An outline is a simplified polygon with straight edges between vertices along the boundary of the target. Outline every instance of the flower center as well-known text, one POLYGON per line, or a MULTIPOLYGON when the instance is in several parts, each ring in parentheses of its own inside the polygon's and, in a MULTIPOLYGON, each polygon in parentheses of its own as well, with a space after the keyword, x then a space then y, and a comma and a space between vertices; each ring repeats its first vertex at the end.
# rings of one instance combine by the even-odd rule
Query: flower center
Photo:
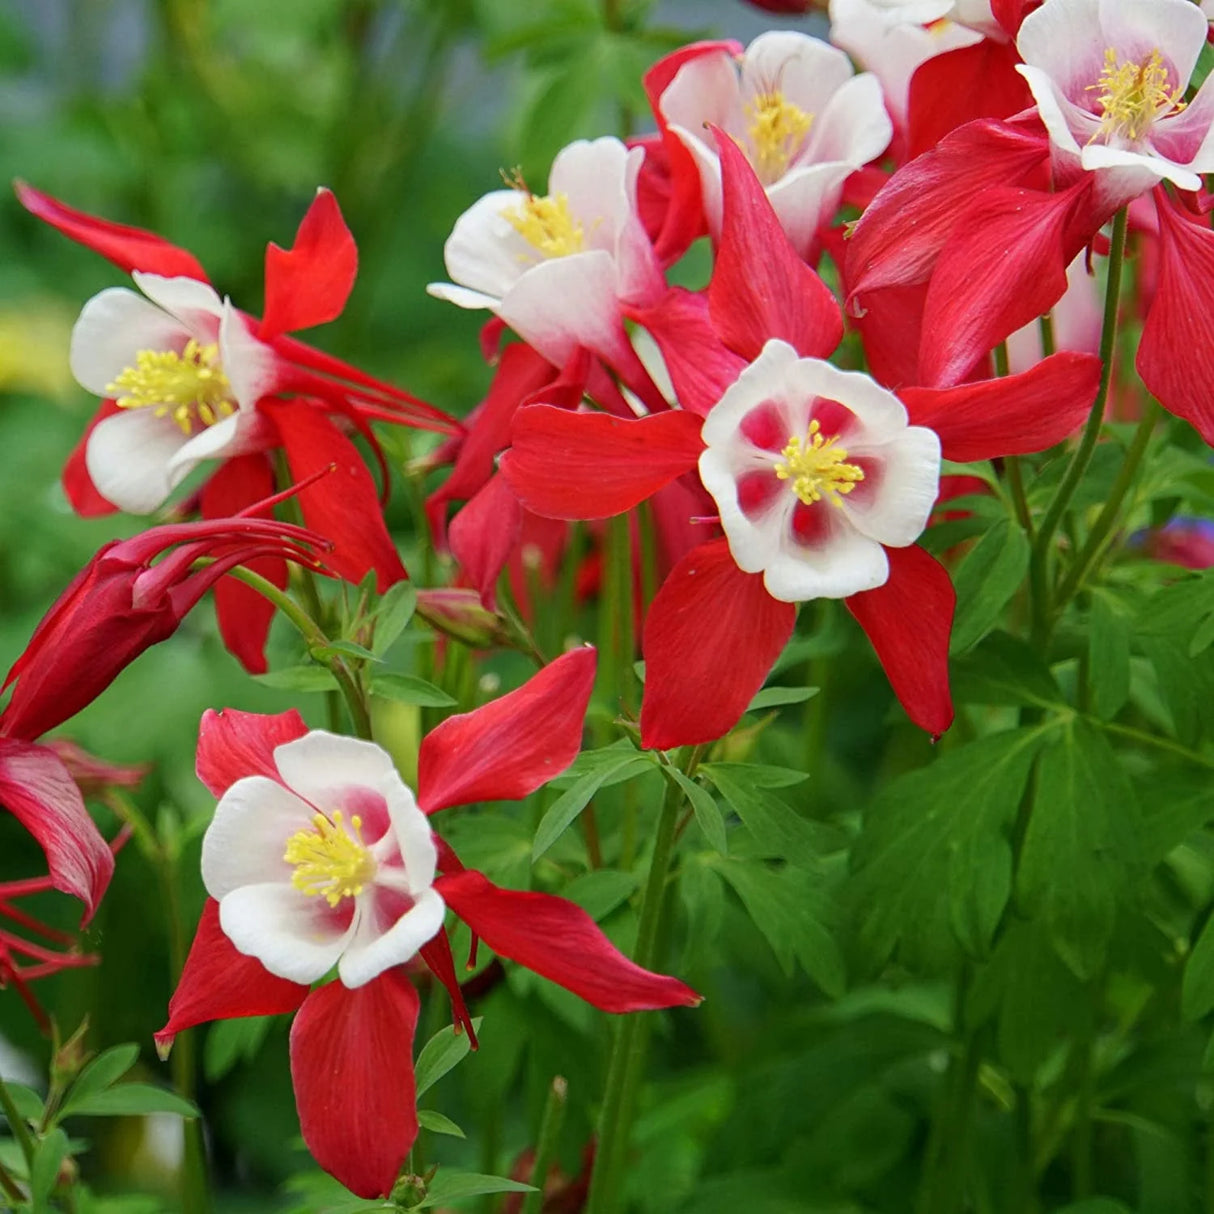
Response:
POLYGON ((1101 108, 1102 120, 1098 134, 1108 137, 1119 136, 1136 142, 1144 136, 1158 117, 1180 111, 1185 107, 1183 87, 1169 88, 1169 76, 1158 49, 1140 63, 1120 60, 1115 49, 1109 46, 1105 52, 1104 67, 1097 82, 1087 86, 1087 91, 1099 91, 1096 99, 1101 108))
POLYGON ((523 238, 547 258, 562 257, 582 250, 584 237, 584 228, 571 214, 567 195, 563 193, 549 196, 536 196, 528 193, 521 202, 502 211, 502 215, 523 238))
POLYGON ((335 907, 345 897, 357 896, 375 875, 376 863, 361 837, 362 819, 357 815, 351 816, 349 829, 344 825, 341 810, 333 811, 332 819, 319 812, 312 817, 314 829, 303 828, 288 839, 284 856, 285 862, 297 866, 291 880, 294 887, 309 896, 323 895, 331 907, 335 907))
POLYGON ((753 147, 753 163, 761 181, 768 186, 783 176, 792 160, 801 149, 812 125, 813 116, 787 100, 779 90, 757 93, 753 101, 747 105, 746 112, 750 120, 748 131, 753 147))
POLYGON ((792 481, 791 488, 802 503, 809 505, 826 498, 836 507, 842 505, 842 495, 849 494, 866 475, 859 465, 845 462, 848 452, 837 445, 838 435, 823 439, 819 421, 812 420, 804 442, 799 436, 791 436, 782 453, 782 461, 773 466, 778 479, 792 481))
POLYGON ((106 389, 121 409, 152 408, 156 417, 170 416, 186 435, 190 434, 197 420, 207 427, 236 411, 229 381, 217 361, 217 344, 201 345, 192 337, 180 353, 174 351, 142 350, 137 353, 135 365, 124 369, 106 389))

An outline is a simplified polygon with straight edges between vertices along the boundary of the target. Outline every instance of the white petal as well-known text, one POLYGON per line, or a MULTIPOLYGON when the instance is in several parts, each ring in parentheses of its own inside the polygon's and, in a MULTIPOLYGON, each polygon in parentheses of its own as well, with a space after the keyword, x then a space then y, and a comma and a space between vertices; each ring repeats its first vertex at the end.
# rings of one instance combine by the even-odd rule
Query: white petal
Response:
POLYGON ((107 288, 87 301, 73 329, 70 348, 70 367, 75 378, 88 391, 103 397, 110 395, 109 387, 124 370, 134 365, 137 353, 142 350, 166 350, 183 348, 191 334, 178 319, 127 288, 107 288))
POLYGON ((1017 38, 1017 48, 1025 63, 1038 69, 1058 86, 1064 95, 1074 100, 1080 99, 1086 86, 1097 82, 1103 69, 1106 44, 1099 27, 1100 0, 1049 0, 1023 19, 1017 38))
POLYGON ((262 397, 272 393, 277 385, 278 358, 272 349, 254 336, 250 329, 250 322, 225 299, 218 335, 220 363, 231 385, 235 400, 240 410, 251 411, 262 397))
POLYGON ((1099 0, 1100 22, 1106 43, 1116 48, 1119 57, 1140 63, 1156 51, 1176 70, 1179 88, 1186 87, 1206 38, 1208 23, 1197 7, 1189 0, 1099 0))
MULTIPOLYGON (((393 966, 407 962, 442 928, 446 905, 434 889, 426 889, 417 897, 414 906, 385 931, 377 931, 371 925, 371 915, 368 907, 359 917, 357 930, 342 955, 339 964, 339 976, 343 984, 351 989, 362 986, 393 966)), ((374 894, 361 896, 370 900, 374 894)))
POLYGON ((585 248, 600 248, 613 253, 617 232, 627 219, 630 211, 624 185, 629 151, 619 139, 604 136, 593 141, 577 140, 563 148, 554 159, 549 180, 549 195, 566 195, 570 215, 583 225, 585 248))
POLYGON ((209 284, 187 277, 170 277, 136 271, 131 276, 148 298, 165 310, 171 313, 193 330, 198 338, 207 342, 215 340, 218 319, 222 313, 223 305, 217 293, 209 284))
MULTIPOLYGON (((681 125, 672 123, 669 129, 684 145, 693 156, 700 178, 703 210, 708 229, 714 240, 720 236, 723 209, 723 192, 720 163, 715 147, 711 148, 691 130, 681 125)), ((745 151, 746 146, 744 142, 741 145, 745 151)))
POLYGON ((188 471, 172 472, 169 465, 177 451, 187 442, 187 437, 170 416, 156 417, 152 408, 138 408, 121 411, 104 419, 90 432, 85 451, 86 468, 100 495, 121 509, 133 514, 149 514, 158 508, 188 471))
POLYGON ((517 232, 504 214, 521 203, 522 197, 516 190, 498 190, 483 196, 459 217, 444 246, 444 257, 447 271, 454 283, 495 298, 501 298, 527 268, 542 259, 542 254, 517 232))
POLYGON ((794 164, 842 161, 854 170, 875 159, 885 151, 892 137, 893 129, 883 98, 879 80, 872 73, 865 73, 844 82, 817 116, 804 151, 794 164))
POLYGON ((319 730, 313 730, 303 736, 274 748, 274 761, 285 783, 300 796, 324 811, 327 802, 343 789, 366 788, 382 793, 384 787, 399 780, 393 761, 386 751, 372 742, 319 730))
POLYGON ((826 108, 831 97, 853 77, 852 65, 844 52, 819 39, 794 31, 772 31, 755 38, 746 49, 741 68, 741 92, 744 106, 757 95, 779 91, 784 98, 815 118, 826 108))
POLYGON ((668 124, 681 127, 684 141, 697 139, 705 123, 712 123, 739 135, 745 130, 737 69, 730 54, 723 51, 699 56, 683 64, 659 99, 659 107, 668 124))
POLYGON ((764 400, 781 401, 788 371, 800 360, 794 348, 783 340, 772 339, 765 344, 758 358, 744 369, 705 418, 701 432, 703 440, 709 447, 733 442, 740 426, 748 413, 764 400))
POLYGON ((789 388, 807 398, 820 397, 840 402, 855 415, 865 430, 865 442, 880 443, 906 427, 908 419, 905 407, 894 394, 881 387, 865 373, 840 370, 824 360, 803 357, 789 371, 789 388))
POLYGON ((177 484, 202 460, 235 453, 232 449, 237 441, 241 414, 232 414, 209 427, 202 429, 178 449, 168 462, 167 471, 173 484, 177 484))
POLYGON ((1041 69, 1023 64, 1017 64, 1016 69, 1025 79, 1036 102, 1039 115, 1047 129, 1053 144, 1076 157, 1081 153, 1081 147, 1072 129, 1072 123, 1068 121, 1069 104, 1050 76, 1041 69))
MULTIPOLYGON (((772 597, 781 601, 796 602, 819 598, 843 598, 881 585, 889 579, 888 558, 881 545, 852 528, 845 518, 834 518, 835 525, 828 540, 818 548, 800 545, 787 533, 777 557, 764 572, 764 585, 772 597)), ((816 508, 838 512, 824 502, 816 508)))
POLYGON ((426 288, 427 293, 433 297, 449 302, 466 309, 496 309, 500 302, 500 297, 486 294, 448 283, 429 283, 426 288))
POLYGON ((323 897, 309 897, 288 884, 263 884, 240 887, 219 901, 220 926, 238 951, 259 960, 271 974, 298 983, 309 984, 324 976, 338 960, 355 931, 357 919, 342 927, 323 897))
POLYGON ((851 458, 872 456, 881 462, 880 476, 875 493, 868 495, 853 494, 843 497, 841 508, 857 530, 882 544, 894 547, 904 547, 914 542, 923 532, 939 491, 940 440, 933 430, 912 425, 889 442, 877 448, 867 449, 858 444, 848 452, 851 458))
POLYGON ((1134 188, 1135 193, 1142 193, 1166 177, 1181 189, 1196 191, 1202 187, 1201 177, 1188 169, 1177 165, 1161 157, 1100 144, 1090 144, 1082 149, 1081 162, 1085 169, 1106 171, 1116 175, 1122 193, 1134 188), (1121 187, 1122 178, 1127 184, 1121 187))
POLYGON ((297 831, 311 829, 315 808, 277 782, 264 776, 248 776, 235 781, 220 799, 203 839, 201 867, 204 886, 212 897, 221 900, 232 891, 245 886, 269 883, 290 883, 295 868, 283 858, 289 840, 297 831))
POLYGON ((837 209, 843 184, 857 166, 835 162, 799 166, 789 170, 782 178, 767 188, 768 197, 782 228, 799 256, 806 257, 820 227, 829 223, 837 209))

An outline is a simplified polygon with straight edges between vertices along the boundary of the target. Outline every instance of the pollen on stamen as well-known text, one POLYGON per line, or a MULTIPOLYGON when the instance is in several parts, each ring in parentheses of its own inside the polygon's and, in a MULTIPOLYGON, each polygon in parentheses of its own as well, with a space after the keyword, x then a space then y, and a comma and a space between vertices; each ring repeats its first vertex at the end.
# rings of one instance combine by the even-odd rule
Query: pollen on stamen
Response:
POLYGON ((1103 69, 1097 81, 1085 87, 1087 92, 1099 92, 1096 99, 1101 111, 1101 125, 1095 137, 1120 137, 1136 142, 1143 138, 1158 118, 1179 112, 1185 108, 1184 87, 1169 88, 1169 73, 1157 48, 1142 62, 1120 60, 1115 48, 1109 47, 1105 52, 1103 69))
POLYGON ((335 810, 330 818, 319 812, 312 817, 313 827, 300 830, 287 840, 284 861, 297 867, 291 879, 293 886, 307 896, 324 896, 330 907, 336 907, 344 898, 358 896, 375 875, 376 863, 361 836, 362 820, 358 815, 352 816, 347 830, 340 810, 335 810))
POLYGON ((582 250, 585 236, 584 226, 571 214, 568 196, 562 193, 540 197, 529 192, 520 177, 510 185, 525 196, 518 204, 504 208, 501 214, 523 238, 546 258, 562 257, 582 250))
POLYGON ((857 483, 865 480, 865 473, 859 465, 846 462, 848 452, 838 445, 838 434, 824 439, 817 419, 810 422, 804 441, 800 436, 792 435, 781 453, 782 459, 773 466, 778 479, 791 481, 791 488, 800 501, 808 506, 826 498, 835 507, 841 507, 843 496, 853 491, 857 483))
POLYGON ((134 366, 126 367, 106 389, 120 409, 150 408, 156 417, 169 416, 185 434, 189 435, 199 422, 204 428, 235 412, 236 406, 232 399, 230 382, 218 362, 218 346, 214 343, 203 345, 191 337, 181 352, 144 349, 137 353, 134 366))
POLYGON ((759 92, 745 108, 749 121, 748 131, 753 149, 753 163, 760 180, 766 185, 772 184, 784 175, 792 161, 802 149, 812 126, 813 116, 785 98, 779 89, 759 92))

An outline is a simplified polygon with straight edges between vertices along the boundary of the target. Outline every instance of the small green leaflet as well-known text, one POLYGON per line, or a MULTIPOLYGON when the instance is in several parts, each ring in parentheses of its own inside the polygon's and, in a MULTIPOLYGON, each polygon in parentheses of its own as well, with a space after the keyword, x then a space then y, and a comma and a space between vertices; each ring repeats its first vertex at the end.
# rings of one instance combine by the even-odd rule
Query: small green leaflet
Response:
POLYGON ((973 645, 997 623, 1005 607, 1023 581, 1028 565, 1031 547, 1020 526, 1004 516, 992 526, 964 559, 954 576, 958 605, 950 643, 950 653, 962 653, 973 645))
POLYGON ((1037 654, 1025 643, 1001 631, 990 634, 978 645, 953 665, 953 693, 958 702, 1052 708, 1065 704, 1065 698, 1048 668, 1037 654))
POLYGON ((62 1117, 75 1112, 78 1104, 107 1089, 126 1074, 136 1062, 139 1054, 138 1044, 129 1043, 109 1048, 90 1061, 82 1070, 69 1090, 61 1109, 62 1117))
MULTIPOLYGON (((461 1061, 470 1051, 470 1043, 467 1032, 456 1030, 455 1026, 447 1026, 434 1035, 421 1050, 415 1065, 416 1096, 420 1096, 461 1061)), ((478 1017, 473 1020, 474 1030, 479 1034, 482 1018, 478 1017)))
POLYGON ((1125 704, 1130 694, 1131 675, 1130 660, 1131 636, 1131 618, 1118 598, 1102 588, 1092 590, 1088 645, 1088 667, 1092 696, 1092 710, 1103 720, 1112 720, 1125 704))
POLYGON ((630 750, 621 752, 619 759, 587 773, 561 794, 544 815, 537 829, 532 849, 532 860, 538 860, 577 817, 603 785, 614 776, 616 783, 649 770, 652 765, 651 760, 630 750))
POLYGON ((435 1111, 419 1109, 417 1114, 419 1125, 423 1128, 431 1132, 461 1138, 466 1138, 464 1131, 455 1123, 443 1115, 435 1111))
POLYGON ((417 676, 385 673, 376 675, 371 679, 371 690, 373 694, 415 706, 440 708, 454 706, 457 702, 439 687, 417 676))
POLYGON ((447 1204, 464 1198, 487 1194, 506 1192, 533 1192, 533 1186, 501 1177, 441 1169, 428 1186, 426 1198, 411 1208, 419 1210, 447 1204))
POLYGON ((683 790, 692 806, 695 817, 708 842, 722 855, 726 855, 728 850, 724 818, 712 794, 677 768, 670 767, 665 769, 667 775, 676 781, 683 790))
POLYGON ((33 1158, 30 1174, 30 1195, 34 1214, 43 1214, 51 1209, 49 1201, 57 1181, 61 1165, 68 1151, 69 1141, 66 1132, 56 1126, 37 1145, 33 1158))
POLYGON ((339 690, 337 681, 327 668, 317 665, 300 665, 253 676, 256 681, 273 688, 305 693, 339 690))
POLYGON ((412 617, 416 608, 417 594, 415 587, 410 582, 399 582, 388 590, 379 603, 374 613, 374 639, 371 648, 376 657, 381 657, 400 635, 412 617))
POLYGON ((756 712, 771 708, 805 702, 818 694, 820 687, 768 687, 761 690, 756 694, 746 709, 747 712, 756 712))
POLYGON ((191 1118, 200 1116, 198 1109, 191 1103, 170 1090, 143 1083, 128 1083, 105 1089, 83 1099, 73 1101, 70 1113, 78 1115, 100 1116, 137 1115, 164 1112, 191 1118))
POLYGON ((749 768, 745 765, 719 764, 704 764, 699 770, 712 781, 730 807, 736 812, 764 854, 813 870, 818 868, 822 848, 818 830, 815 824, 803 818, 784 802, 748 777, 749 768))

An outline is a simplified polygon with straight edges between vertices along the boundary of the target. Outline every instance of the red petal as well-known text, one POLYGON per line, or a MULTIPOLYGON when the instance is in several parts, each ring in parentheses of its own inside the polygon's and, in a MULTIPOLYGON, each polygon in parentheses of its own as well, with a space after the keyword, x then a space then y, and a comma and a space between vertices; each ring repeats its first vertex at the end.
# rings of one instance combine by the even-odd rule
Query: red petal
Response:
POLYGON ((1208 444, 1214 445, 1214 399, 1209 388, 1214 379, 1214 317, 1208 304, 1209 287, 1214 278, 1214 233, 1205 220, 1195 222, 1170 202, 1161 186, 1155 193, 1160 225, 1158 286, 1143 331, 1135 363, 1145 385, 1166 409, 1190 422, 1208 444))
POLYGON ((496 586, 498 578, 520 536, 523 517, 522 507, 502 475, 494 475, 459 512, 450 524, 450 543, 452 553, 489 610, 496 610, 496 586))
POLYGON ((89 437, 96 426, 103 420, 119 411, 115 401, 107 399, 103 401, 65 463, 62 475, 62 482, 65 493, 72 508, 81 517, 99 517, 116 512, 118 508, 102 496, 96 488, 88 472, 86 464, 86 450, 89 437))
POLYGON ((151 232, 97 218, 71 208, 23 182, 15 183, 16 196, 26 209, 70 238, 97 252, 128 273, 137 270, 169 277, 181 276, 208 281, 200 263, 189 253, 151 232))
POLYGON ((399 967, 387 971, 366 985, 351 990, 336 980, 310 994, 293 1022, 290 1041, 291 1071, 303 1138, 315 1161, 359 1197, 370 1198, 389 1195, 418 1133, 412 1048, 419 1007, 418 995, 399 967))
POLYGON ((573 519, 605 518, 625 512, 695 467, 704 444, 700 438, 701 417, 677 409, 636 419, 621 419, 605 413, 574 413, 542 404, 518 411, 512 428, 513 444, 501 461, 501 473, 521 502, 534 513, 554 518, 573 519))
MULTIPOLYGON (((267 670, 264 648, 275 610, 274 604, 250 587, 232 577, 220 579, 214 589, 216 614, 224 644, 251 674, 261 674, 267 670)), ((224 461, 204 485, 201 492, 201 514, 206 519, 227 518, 272 495, 275 489, 273 468, 263 454, 235 456, 224 461)), ((288 579, 286 562, 279 558, 261 558, 244 563, 246 568, 266 578, 279 588, 285 587, 288 579)))
POLYGON ((927 283, 905 286, 887 287, 866 293, 864 314, 854 319, 852 323, 861 336, 870 374, 881 384, 897 391, 903 384, 920 383, 919 364, 924 304, 927 292, 927 283))
POLYGON ((303 1002, 310 988, 270 974, 258 960, 238 952, 220 927, 218 902, 208 897, 180 979, 169 1004, 169 1018, 166 1026, 154 1035, 161 1057, 166 1057, 176 1034, 198 1024, 214 1020, 294 1012, 303 1002))
POLYGON ((965 211, 965 224, 942 249, 925 300, 919 371, 924 384, 946 387, 961 381, 986 354, 1015 331, 1051 309, 1067 289, 1066 266, 1096 231, 1084 232, 1077 245, 1067 234, 1073 218, 1090 196, 1094 177, 1089 173, 1072 188, 1056 193, 1010 188, 989 189, 965 211))
POLYGON ((948 572, 922 548, 887 548, 891 576, 883 586, 851 596, 845 604, 869 637, 894 691, 912 721, 936 737, 947 731, 953 719, 948 669, 948 649, 956 597, 948 572))
POLYGON ((1099 386, 1101 363, 1097 356, 1062 351, 1015 376, 964 384, 949 389, 905 388, 899 392, 912 424, 929 427, 940 436, 943 457, 959 463, 1042 451, 1066 438, 1086 420, 1099 386))
POLYGON ((307 527, 335 543, 334 550, 324 556, 324 562, 340 576, 356 584, 373 568, 377 574, 377 589, 381 594, 392 584, 408 577, 385 524, 373 480, 355 445, 322 412, 301 401, 274 401, 262 401, 260 408, 271 413, 279 431, 293 477, 298 481, 332 466, 333 471, 297 495, 307 527))
POLYGON ((232 709, 217 710, 209 709, 201 717, 196 758, 196 775, 215 797, 221 797, 234 782, 246 776, 259 775, 281 782, 273 757, 274 748, 307 734, 309 729, 296 709, 277 714, 250 713, 232 709))
POLYGON ((748 362, 756 359, 768 340, 776 337, 787 341, 803 356, 826 358, 843 337, 842 310, 828 287, 797 254, 784 231, 755 172, 732 137, 713 127, 722 170, 723 207, 721 236, 708 296, 712 323, 724 344, 748 362))
POLYGON ((85 921, 92 916, 108 884, 114 868, 113 855, 86 810, 80 790, 61 760, 49 748, 11 737, 0 737, 0 803, 18 819, 44 850, 54 888, 80 898, 86 905, 85 921))
POLYGON ((317 193, 297 231, 294 245, 288 252, 272 242, 267 248, 265 270, 265 311, 258 335, 265 342, 280 333, 307 328, 333 320, 340 315, 355 281, 358 263, 357 248, 332 192, 322 187, 317 193))
POLYGON ((658 749, 713 741, 732 729, 763 682, 792 632, 796 614, 795 605, 774 600, 764 587, 762 577, 739 570, 723 538, 695 547, 676 565, 651 603, 643 635, 646 675, 641 717, 642 745, 658 749))
POLYGON ((1034 101, 1026 81, 1014 68, 1020 59, 1013 43, 986 38, 978 43, 933 56, 918 67, 910 79, 908 102, 909 153, 913 157, 934 147, 951 131, 972 120, 985 118, 1000 119, 1008 118, 1032 106, 1034 101))
POLYGON ((555 982, 604 1011, 620 1013, 699 1004, 701 997, 677 979, 645 970, 620 954, 585 911, 568 900, 547 894, 502 889, 474 870, 439 878, 435 886, 450 907, 488 947, 501 956, 514 961, 555 982))
POLYGON ((451 806, 483 800, 513 800, 523 798, 566 769, 577 755, 582 739, 583 720, 595 678, 596 652, 591 646, 564 653, 515 690, 469 713, 448 717, 423 739, 419 752, 418 802, 427 814, 451 806))

